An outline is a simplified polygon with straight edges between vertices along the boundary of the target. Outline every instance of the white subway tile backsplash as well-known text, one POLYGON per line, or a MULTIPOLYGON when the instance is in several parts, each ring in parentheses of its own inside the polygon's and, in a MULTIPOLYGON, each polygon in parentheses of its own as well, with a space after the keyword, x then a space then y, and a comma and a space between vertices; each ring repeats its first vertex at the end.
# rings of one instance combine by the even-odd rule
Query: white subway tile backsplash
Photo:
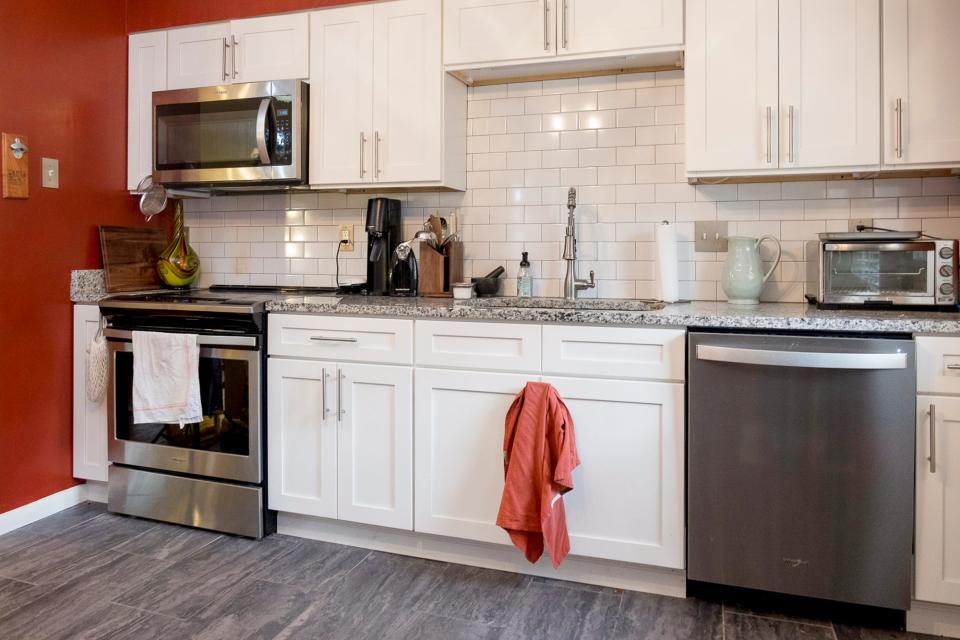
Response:
MULTIPOLYGON (((881 226, 947 237, 960 237, 960 178, 911 178, 688 185, 685 173, 682 70, 475 87, 468 90, 467 191, 376 194, 403 200, 404 235, 412 235, 432 212, 447 216, 456 208, 465 243, 466 274, 483 275, 502 263, 508 268, 504 291, 513 295, 520 251, 530 251, 537 295, 559 295, 566 264, 560 259, 565 231, 567 189, 578 188, 577 231, 581 274, 593 269, 600 285, 587 296, 654 297, 655 225, 664 220, 674 223, 678 239, 681 298, 711 300, 725 298, 718 282, 726 254, 694 252, 694 221, 729 220, 729 233, 750 236, 772 235, 782 240, 783 260, 764 289, 763 299, 801 302, 805 278, 804 243, 826 230, 846 230, 849 217, 876 219, 881 226)), ((333 286, 339 223, 353 225, 357 251, 340 254, 340 282, 363 281, 365 274, 364 211, 371 193, 301 192, 261 195, 231 195, 185 202, 191 241, 204 263, 201 283, 333 286)), ((760 254, 769 265, 774 250, 765 242, 760 254)))

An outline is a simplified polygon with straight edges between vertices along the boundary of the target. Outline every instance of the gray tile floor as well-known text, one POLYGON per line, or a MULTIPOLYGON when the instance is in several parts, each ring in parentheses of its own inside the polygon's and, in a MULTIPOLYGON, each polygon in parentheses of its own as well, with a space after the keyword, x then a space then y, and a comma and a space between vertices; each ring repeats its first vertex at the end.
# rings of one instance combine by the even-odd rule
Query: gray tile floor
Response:
POLYGON ((921 636, 833 624, 829 620, 797 619, 690 598, 685 600, 600 588, 443 563, 276 535, 259 542, 108 514, 101 504, 86 503, 0 537, 0 639, 224 639, 228 640, 297 638, 358 640, 369 639, 588 639, 739 640, 743 639, 876 640, 917 640, 921 636))

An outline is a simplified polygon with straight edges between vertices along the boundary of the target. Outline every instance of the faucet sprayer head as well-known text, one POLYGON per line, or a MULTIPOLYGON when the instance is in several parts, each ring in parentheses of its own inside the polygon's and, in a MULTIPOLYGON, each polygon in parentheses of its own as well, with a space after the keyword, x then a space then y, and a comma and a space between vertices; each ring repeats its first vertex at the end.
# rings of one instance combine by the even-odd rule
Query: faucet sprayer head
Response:
POLYGON ((568 191, 568 198, 567 207, 571 209, 576 208, 577 205, 576 200, 576 194, 577 196, 576 188, 571 187, 568 191))

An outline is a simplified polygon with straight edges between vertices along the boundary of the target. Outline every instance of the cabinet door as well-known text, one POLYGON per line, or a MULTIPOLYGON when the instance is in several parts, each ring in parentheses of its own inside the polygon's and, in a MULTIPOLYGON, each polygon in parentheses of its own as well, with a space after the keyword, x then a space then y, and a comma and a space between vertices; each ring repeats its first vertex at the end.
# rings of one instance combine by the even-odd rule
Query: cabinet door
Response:
POLYGON ((286 79, 306 79, 309 74, 309 19, 307 13, 288 14, 231 21, 232 41, 234 45, 232 78, 237 82, 259 82, 286 79))
POLYGON ((957 80, 956 62, 960 57, 960 40, 957 36, 960 23, 960 3, 955 0, 884 0, 883 37, 883 83, 884 163, 894 165, 936 163, 960 164, 960 84, 957 80), (897 113, 898 100, 903 112, 897 113))
POLYGON ((128 46, 128 130, 127 189, 135 190, 142 179, 152 173, 152 92, 166 89, 167 35, 165 31, 130 34, 128 46))
POLYGON ((878 165, 880 161, 880 23, 879 0, 780 0, 780 37, 779 48, 780 70, 780 168, 878 165))
POLYGON ((960 398, 919 396, 917 401, 916 516, 916 545, 915 600, 960 605, 960 398))
POLYGON ((727 171, 777 168, 778 164, 777 118, 778 94, 778 0, 688 0, 685 65, 686 143, 686 165, 688 171, 727 171))
POLYGON ((373 7, 368 5, 316 11, 311 14, 311 64, 310 145, 310 182, 315 185, 369 182, 372 178, 370 163, 372 158, 373 50, 373 7))
POLYGON ((374 154, 373 179, 379 182, 437 181, 441 179, 443 110, 442 84, 444 75, 441 58, 440 0, 399 0, 374 5, 374 45, 373 150, 374 154))
POLYGON ((85 305, 79 304, 74 306, 73 329, 73 477, 78 478, 106 482, 108 471, 107 449, 108 431, 106 394, 99 402, 93 402, 87 399, 87 377, 88 346, 98 331, 100 319, 99 307, 95 305, 85 305))
POLYGON ((508 534, 496 525, 504 481, 503 456, 504 421, 508 410, 515 397, 529 380, 538 380, 539 376, 426 369, 417 368, 415 385, 415 531, 493 543, 510 544, 508 534))
POLYGON ((413 526, 413 407, 412 368, 381 365, 340 364, 338 372, 338 408, 339 414, 338 519, 368 524, 412 530, 413 526))
POLYGON ((554 57, 556 50, 556 39, 555 0, 443 0, 443 15, 444 65, 462 65, 476 63, 493 63, 517 60, 554 57))
POLYGON ((334 414, 335 398, 331 397, 331 381, 336 372, 336 364, 314 361, 288 360, 268 358, 268 505, 270 509, 314 516, 333 518, 337 517, 337 424, 334 414))
POLYGON ((680 384, 544 377, 560 393, 574 420, 576 442, 581 464, 574 473, 574 489, 564 496, 572 554, 674 568, 684 568, 684 386, 680 384))
POLYGON ((558 54, 584 54, 633 50, 683 44, 683 0, 558 0, 558 54))
POLYGON ((167 89, 195 88, 222 84, 231 82, 232 48, 228 46, 231 37, 230 24, 225 22, 213 24, 167 30, 167 89))

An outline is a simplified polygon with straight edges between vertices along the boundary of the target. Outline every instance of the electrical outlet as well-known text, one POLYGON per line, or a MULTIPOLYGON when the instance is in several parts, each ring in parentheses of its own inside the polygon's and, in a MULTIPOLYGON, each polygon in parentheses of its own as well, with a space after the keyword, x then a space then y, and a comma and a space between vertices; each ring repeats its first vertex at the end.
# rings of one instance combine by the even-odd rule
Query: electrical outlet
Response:
POLYGON ((848 222, 848 231, 853 232, 857 232, 857 226, 862 225, 865 227, 869 227, 873 226, 873 219, 863 218, 858 218, 856 219, 850 219, 848 222))
POLYGON ((348 242, 340 245, 340 252, 350 252, 354 251, 354 240, 353 225, 344 224, 339 225, 338 240, 341 242, 345 240, 348 242))

